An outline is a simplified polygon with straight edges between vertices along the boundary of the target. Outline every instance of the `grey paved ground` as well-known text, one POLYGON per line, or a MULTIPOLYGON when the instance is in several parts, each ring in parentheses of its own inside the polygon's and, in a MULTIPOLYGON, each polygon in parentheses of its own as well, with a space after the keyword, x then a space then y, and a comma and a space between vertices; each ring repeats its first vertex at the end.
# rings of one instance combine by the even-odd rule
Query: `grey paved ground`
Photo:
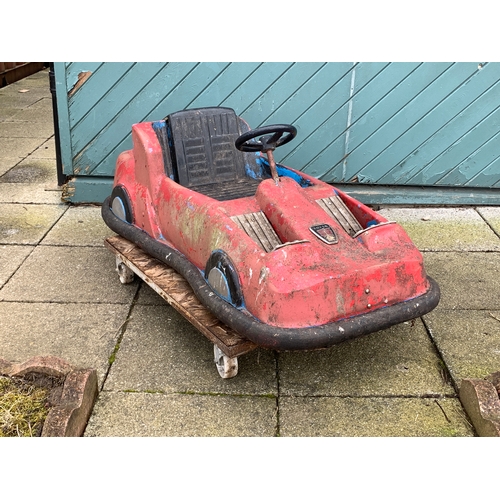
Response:
POLYGON ((236 379, 222 380, 217 373, 212 358, 212 344, 143 284, 121 285, 114 271, 114 258, 103 246, 103 239, 111 233, 102 222, 98 206, 73 207, 62 203, 56 181, 56 166, 48 75, 47 70, 0 90, 0 357, 19 363, 35 355, 56 355, 77 366, 97 368, 101 392, 86 431, 87 436, 469 436, 475 435, 456 395, 464 377, 481 377, 500 369, 500 308, 497 282, 500 274, 500 208, 432 209, 383 209, 384 216, 402 223, 424 255, 428 273, 439 282, 443 298, 437 309, 424 318, 318 353, 280 353, 258 350, 239 359, 240 371, 236 379))

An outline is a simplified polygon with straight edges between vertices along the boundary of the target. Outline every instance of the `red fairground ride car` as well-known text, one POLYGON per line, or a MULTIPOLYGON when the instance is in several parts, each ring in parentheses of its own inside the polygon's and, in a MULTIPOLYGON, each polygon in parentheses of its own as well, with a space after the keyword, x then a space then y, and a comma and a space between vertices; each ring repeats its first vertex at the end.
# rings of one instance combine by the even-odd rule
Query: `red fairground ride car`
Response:
POLYGON ((189 283, 200 302, 220 320, 244 337, 263 347, 279 350, 307 350, 323 348, 418 317, 432 310, 439 303, 439 287, 425 272, 422 256, 401 226, 388 220, 333 186, 273 161, 273 150, 295 138, 296 130, 292 125, 271 125, 252 130, 232 109, 216 107, 178 111, 159 121, 132 125, 133 149, 122 153, 118 158, 112 194, 103 204, 103 219, 110 228, 181 274, 189 283))

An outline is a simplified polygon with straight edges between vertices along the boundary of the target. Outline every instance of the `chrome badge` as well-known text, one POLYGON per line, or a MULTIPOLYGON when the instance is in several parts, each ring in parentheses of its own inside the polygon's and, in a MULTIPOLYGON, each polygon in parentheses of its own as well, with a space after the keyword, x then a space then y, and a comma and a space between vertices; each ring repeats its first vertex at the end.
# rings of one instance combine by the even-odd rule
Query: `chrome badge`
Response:
POLYGON ((328 244, 334 244, 338 243, 338 239, 336 234, 332 227, 327 224, 322 224, 318 225, 312 226, 309 229, 314 235, 322 241, 328 244))

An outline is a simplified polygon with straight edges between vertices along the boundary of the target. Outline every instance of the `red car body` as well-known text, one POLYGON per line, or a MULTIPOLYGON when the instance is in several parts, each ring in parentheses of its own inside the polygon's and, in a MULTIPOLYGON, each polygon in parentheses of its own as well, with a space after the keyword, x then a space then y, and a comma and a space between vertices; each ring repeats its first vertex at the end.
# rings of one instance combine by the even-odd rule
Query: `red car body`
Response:
MULTIPOLYGON (((218 302, 222 299, 241 315, 263 325, 268 335, 252 337, 251 327, 235 325, 239 333, 267 347, 298 349, 323 347, 424 314, 439 302, 439 287, 426 275, 422 256, 401 226, 386 219, 335 187, 288 167, 278 165, 279 181, 265 175, 258 179, 257 167, 251 170, 246 166, 248 182, 257 182, 254 194, 225 200, 217 199, 180 183, 166 159, 172 152, 173 133, 167 134, 168 144, 160 138, 158 131, 169 124, 165 121, 140 123, 132 126, 133 149, 120 154, 115 171, 114 192, 124 193, 127 207, 114 210, 123 216, 127 211, 126 223, 138 230, 166 255, 172 250, 190 263, 191 275, 196 267, 201 277, 210 284, 207 263, 214 262, 214 256, 223 255, 225 265, 219 265, 216 278, 224 281, 222 288, 201 293, 210 303, 210 292, 218 302), (371 327, 369 316, 378 311, 378 317, 404 303, 412 304, 411 310, 386 320, 377 319, 371 327), (353 319, 362 317, 367 326, 343 336, 343 332, 353 319), (280 341, 287 330, 294 333, 294 340, 280 341), (318 327, 329 339, 318 341, 318 327)), ((246 153, 246 159, 253 156, 262 173, 268 171, 269 163, 263 153, 246 153)), ((108 199, 103 206, 103 214, 113 211, 113 199, 108 199)), ((227 146, 221 154, 244 154, 227 146)), ((196 293, 200 281, 190 282, 196 293)), ((244 187, 246 179, 238 179, 237 184, 244 187)), ((223 322, 231 323, 225 316, 223 322)))

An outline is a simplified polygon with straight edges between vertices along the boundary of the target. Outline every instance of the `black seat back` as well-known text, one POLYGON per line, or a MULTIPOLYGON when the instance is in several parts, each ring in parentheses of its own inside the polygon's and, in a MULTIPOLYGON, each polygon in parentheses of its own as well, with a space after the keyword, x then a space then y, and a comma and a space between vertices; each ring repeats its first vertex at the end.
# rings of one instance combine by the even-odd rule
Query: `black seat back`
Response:
POLYGON ((174 156, 173 160, 177 170, 178 182, 182 185, 191 189, 206 185, 239 180, 245 178, 245 159, 244 154, 236 149, 234 144, 237 137, 241 135, 239 119, 233 109, 215 107, 180 111, 172 114, 167 117, 174 147, 174 156))

